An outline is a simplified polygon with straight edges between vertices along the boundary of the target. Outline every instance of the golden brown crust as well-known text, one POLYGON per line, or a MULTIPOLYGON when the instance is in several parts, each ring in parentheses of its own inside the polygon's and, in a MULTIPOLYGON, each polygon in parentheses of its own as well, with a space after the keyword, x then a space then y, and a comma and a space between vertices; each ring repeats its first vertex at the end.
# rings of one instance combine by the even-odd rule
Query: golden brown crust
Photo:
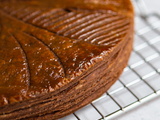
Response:
POLYGON ((106 81, 106 87, 102 86, 101 91, 108 89, 111 85, 109 81, 113 84, 125 66, 131 49, 133 34, 133 11, 132 6, 129 0, 119 0, 121 1, 112 0, 62 0, 57 1, 53 0, 42 1, 44 0, 0 0, 0 75, 2 76, 0 79, 0 104, 1 108, 0 113, 0 118, 5 119, 11 119, 16 117, 17 119, 37 117, 41 115, 47 117, 49 113, 53 112, 52 114, 53 118, 57 118, 74 111, 74 109, 70 107, 73 105, 68 102, 77 99, 74 104, 79 107, 74 107, 76 109, 88 103, 103 93, 101 92, 89 99, 88 95, 92 95, 92 88, 95 84, 99 84, 99 87, 95 88, 96 90, 100 89, 102 83, 106 81), (119 58, 119 69, 117 69, 114 78, 114 73, 109 72, 118 64, 118 62, 114 63, 119 58), (88 91, 83 95, 79 92, 82 90, 88 91), (68 95, 67 99, 62 98, 64 95, 68 95), (77 92, 77 96, 73 96, 73 92, 77 92), (86 87, 90 85, 92 85, 89 90, 86 87), (107 74, 108 79, 103 79, 107 74), (82 101, 88 98, 87 101, 83 103, 82 101), (122 58, 123 54, 126 56, 122 58), (97 75, 99 71, 101 74, 97 75), (100 83, 95 80, 101 81, 100 83), (67 110, 69 112, 63 112, 67 110))
POLYGON ((9 4, 6 2, 10 2, 12 4, 17 4, 17 1, 18 1, 18 4, 23 6, 25 1, 25 5, 33 5, 34 7, 49 8, 70 8, 70 7, 74 8, 93 9, 91 10, 95 9, 112 10, 125 15, 133 16, 133 7, 130 0, 47 0, 45 1, 41 0, 0 0, 0 2, 2 1, 2 7, 4 3, 5 4, 9 4))

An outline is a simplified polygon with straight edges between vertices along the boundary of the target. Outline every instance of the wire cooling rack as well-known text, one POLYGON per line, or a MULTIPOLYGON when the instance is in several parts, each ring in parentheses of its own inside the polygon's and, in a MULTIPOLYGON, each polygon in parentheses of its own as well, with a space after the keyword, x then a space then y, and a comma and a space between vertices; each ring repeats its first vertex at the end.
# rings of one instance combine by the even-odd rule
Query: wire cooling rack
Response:
POLYGON ((140 6, 139 13, 136 14, 135 19, 135 37, 134 48, 130 59, 127 67, 125 68, 123 73, 119 79, 106 93, 96 100, 95 101, 72 114, 61 119, 59 120, 107 120, 111 119, 120 114, 123 114, 124 112, 134 108, 144 103, 145 102, 150 100, 156 97, 160 96, 160 15, 156 13, 148 14, 145 10, 144 2, 136 0, 134 2, 137 6, 134 7, 140 6))

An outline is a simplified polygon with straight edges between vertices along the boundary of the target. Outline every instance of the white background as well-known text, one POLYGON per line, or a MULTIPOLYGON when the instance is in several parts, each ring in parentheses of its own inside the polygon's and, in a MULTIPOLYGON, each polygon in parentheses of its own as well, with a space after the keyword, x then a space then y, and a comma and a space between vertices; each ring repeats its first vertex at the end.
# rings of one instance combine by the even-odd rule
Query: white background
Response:
MULTIPOLYGON (((157 98, 152 100, 132 110, 125 113, 120 116, 117 116, 119 117, 112 119, 115 120, 160 120, 160 97, 157 98)), ((160 0, 143 0, 146 4, 147 8, 147 12, 156 12, 160 14, 160 0)))
POLYGON ((155 11, 160 13, 160 0, 143 0, 146 4, 148 9, 150 9, 147 11, 151 12, 155 12, 155 11))

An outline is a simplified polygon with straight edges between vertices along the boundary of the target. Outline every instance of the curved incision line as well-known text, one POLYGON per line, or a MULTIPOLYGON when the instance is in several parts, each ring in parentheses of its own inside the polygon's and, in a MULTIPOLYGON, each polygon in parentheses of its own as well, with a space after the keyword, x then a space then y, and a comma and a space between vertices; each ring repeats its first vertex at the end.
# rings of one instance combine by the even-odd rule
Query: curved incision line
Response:
POLYGON ((30 23, 26 22, 23 20, 11 15, 8 13, 1 9, 0 10, 0 11, 12 17, 13 18, 15 18, 20 21, 26 24, 31 25, 40 29, 42 29, 52 33, 57 34, 57 33, 44 28, 38 26, 30 23))
POLYGON ((28 82, 28 86, 31 86, 31 72, 28 60, 27 55, 23 48, 21 44, 16 37, 12 34, 11 35, 17 43, 21 49, 21 51, 23 55, 23 57, 25 61, 27 69, 27 73, 28 75, 27 74, 28 82))
POLYGON ((38 38, 32 34, 31 33, 23 32, 29 36, 33 37, 34 39, 38 41, 42 44, 47 48, 48 48, 51 53, 52 51, 52 53, 57 60, 57 61, 61 66, 63 70, 64 77, 66 77, 66 73, 62 62, 61 61, 61 60, 58 56, 54 51, 54 50, 51 49, 47 44, 43 42, 44 41, 38 38))
MULTIPOLYGON (((99 16, 98 17, 96 18, 94 18, 88 22, 88 19, 86 19, 85 13, 84 16, 77 19, 77 22, 79 22, 79 19, 83 20, 83 22, 77 26, 77 24, 74 25, 68 22, 65 25, 64 23, 64 28, 62 27, 63 25, 61 22, 55 22, 53 23, 53 20, 52 20, 48 22, 52 22, 52 24, 54 24, 56 25, 51 27, 47 28, 42 26, 37 25, 33 23, 28 22, 14 16, 11 17, 13 17, 21 21, 22 21, 27 24, 31 25, 40 29, 43 29, 49 32, 59 35, 59 36, 68 37, 75 40, 82 40, 86 42, 87 41, 89 42, 87 43, 98 45, 104 45, 103 43, 99 44, 96 44, 92 42, 95 41, 95 37, 93 36, 97 35, 95 36, 99 35, 96 30, 99 25, 102 27, 98 28, 98 29, 102 28, 100 29, 105 28, 100 32, 106 32, 107 29, 108 32, 111 28, 111 30, 115 27, 114 24, 120 25, 118 24, 120 23, 124 24, 123 19, 125 17, 121 16, 117 16, 111 17, 111 15, 108 15, 100 13, 91 13, 92 17, 94 16, 99 16), (113 20, 111 25, 111 22, 109 25, 109 20, 104 18, 109 18, 110 16, 113 20), (57 31, 53 30, 55 29, 60 26, 59 25, 59 23, 61 27, 60 28, 62 29, 57 29, 57 31), (69 28, 71 29, 68 29, 67 25, 71 26, 69 28), (93 22, 94 24, 94 25, 92 24, 93 22), (87 31, 88 35, 86 33, 87 31), (107 23, 107 27, 106 25, 107 23), (106 30, 104 29, 106 28, 106 30), (76 34, 75 32, 76 30, 76 34), (90 32, 91 31, 93 32, 90 32)), ((74 12, 72 12, 68 14, 67 13, 57 19, 60 19, 61 17, 61 20, 66 21, 70 19, 70 15, 72 17, 78 15, 74 12)), ((35 15, 31 16, 36 18, 33 19, 39 18, 41 15, 43 18, 43 13, 41 14, 38 15, 40 16, 33 16, 35 15)), ((3 11, 7 14, 9 14, 5 12, 6 11, 3 11)), ((129 23, 129 21, 125 22, 128 23, 129 23)), ((88 14, 87 13, 86 12, 87 16, 88 16, 88 14)), ((48 11, 44 12, 47 13, 47 12, 48 11)), ((42 40, 41 41, 42 43, 42 40)), ((55 55, 56 57, 56 54, 55 55)))
POLYGON ((96 27, 95 29, 91 31, 87 31, 86 33, 79 36, 79 39, 84 39, 84 41, 87 41, 92 40, 96 37, 95 36, 99 34, 99 32, 103 31, 101 32, 106 31, 106 33, 109 31, 113 31, 111 30, 116 29, 115 26, 119 26, 124 23, 124 19, 120 20, 116 19, 118 20, 114 20, 110 23, 106 25, 96 27))
MULTIPOLYGON (((84 38, 83 34, 87 34, 83 32, 84 28, 88 30, 86 31, 90 31, 91 27, 93 29, 91 30, 98 28, 96 27, 100 25, 103 26, 103 24, 107 24, 108 20, 109 19, 105 19, 105 17, 107 18, 111 15, 104 15, 106 14, 99 16, 101 17, 95 18, 88 23, 88 19, 86 19, 86 16, 78 19, 84 19, 84 22, 87 23, 86 25, 90 24, 89 25, 91 26, 86 27, 83 22, 78 28, 76 24, 76 27, 71 27, 73 29, 65 31, 63 31, 63 29, 58 29, 58 31, 57 32, 52 30, 53 29, 49 28, 48 29, 42 26, 37 25, 33 23, 25 21, 26 17, 28 21, 28 19, 32 18, 33 20, 37 18, 37 19, 43 17, 43 13, 36 11, 32 13, 28 17, 28 15, 24 18, 18 18, 8 13, 4 10, 0 10, 4 13, 11 16, 11 17, 16 18, 16 19, 21 21, 26 24, 45 30, 51 33, 57 34, 57 35, 62 36, 64 37, 66 33, 69 34, 67 36, 75 40, 82 40, 82 39, 78 38, 82 36, 83 36, 83 41, 88 42, 91 44, 94 44, 97 40, 94 38, 93 40, 92 36, 95 36, 100 35, 95 33, 85 37, 84 38), (90 25, 92 23, 94 23, 95 21, 97 26, 90 25), (74 34, 74 31, 77 29, 75 28, 77 27, 78 31, 74 34), (80 26, 82 26, 83 29, 81 31, 80 27, 81 28, 80 26), (35 13, 39 14, 37 15, 39 16, 35 16, 35 13), (98 21, 101 20, 105 21, 106 22, 98 21), (60 31, 61 31, 63 32, 61 33, 60 31), (61 34, 58 34, 60 32, 61 34)), ((66 76, 66 73, 64 69, 64 66, 57 54, 42 40, 38 38, 32 34, 30 33, 28 33, 24 32, 28 35, 34 38, 39 41, 52 52, 56 59, 57 59, 63 70, 64 76, 66 76)), ((57 19, 66 20, 73 16, 74 15, 76 15, 76 13, 72 12, 74 13, 65 14, 59 18, 57 19)), ((95 16, 97 16, 101 14, 102 13, 96 13, 92 15, 95 16)), ((115 16, 116 19, 113 19, 118 21, 119 20, 119 16, 115 16)), ((123 20, 120 19, 120 20, 123 24, 123 20)), ((103 43, 102 44, 99 42, 101 44, 95 44, 98 45, 102 45, 103 43)), ((112 25, 109 29, 113 28, 112 25)), ((54 28, 58 27, 59 26, 55 26, 54 28)), ((58 22, 57 24, 59 25, 58 22)), ((115 22, 114 20, 113 22, 115 22)), ((102 32, 104 32, 103 30, 102 32)), ((103 41, 102 39, 101 41, 103 41)), ((47 11, 46 12, 47 14, 47 11)), ((66 27, 65 29, 66 30, 66 27)))
MULTIPOLYGON (((26 33, 26 34, 33 37, 37 40, 39 41, 44 45, 52 52, 55 57, 55 59, 56 57, 63 70, 64 76, 65 77, 66 77, 66 73, 64 69, 64 67, 60 59, 54 51, 46 44, 41 40, 29 33, 24 32, 26 33)), ((44 28, 42 28, 33 24, 27 23, 24 21, 13 16, 11 16, 25 23, 26 24, 27 24, 31 25, 40 29, 43 29, 56 34, 58 33, 54 32, 48 30, 44 28)), ((21 44, 20 44, 16 38, 15 38, 18 43, 22 49, 22 47, 21 44)), ((24 50, 23 49, 23 53, 25 53, 25 56, 26 54, 24 50)), ((27 56, 26 55, 26 60, 27 60, 27 56)), ((5 12, 5 14, 9 14, 7 13, 5 12)), ((29 70, 29 66, 28 64, 28 68, 29 70)), ((2 10, 2 12, 3 12, 3 11, 2 10)), ((12 36, 13 36, 13 35, 12 34, 12 36)))
POLYGON ((43 12, 43 13, 39 15, 35 18, 33 19, 33 23, 37 23, 38 21, 48 17, 49 16, 50 16, 62 10, 58 9, 52 9, 49 11, 43 12))
MULTIPOLYGON (((32 23, 25 21, 24 18, 21 19, 11 15, 3 10, 2 11, 6 13, 4 14, 8 14, 13 17, 16 18, 16 19, 21 21, 25 23, 26 24, 27 24, 31 25, 40 29, 43 29, 49 32, 56 34, 60 36, 64 36, 62 37, 67 36, 65 37, 69 36, 67 37, 71 36, 69 35, 73 36, 75 35, 71 35, 72 32, 76 30, 76 28, 72 29, 74 28, 70 29, 73 31, 71 32, 70 30, 65 32, 63 32, 61 33, 60 31, 64 31, 63 30, 63 29, 59 31, 58 31, 57 32, 52 30, 51 28, 49 29, 46 28, 32 23), (66 32, 70 32, 68 33, 70 34, 66 35, 67 33, 66 32), (60 32, 61 34, 58 34, 60 32)), ((101 13, 97 13, 95 14, 90 14, 93 16, 99 15, 101 13)), ((107 17, 109 16, 104 14, 102 18, 107 17)), ((79 40, 73 37, 70 37, 73 39, 77 40, 79 40)), ((66 19, 70 18, 67 14, 66 16, 67 18, 66 19)), ((77 30, 78 29, 80 29, 80 26, 78 26, 77 30)), ((65 15, 62 17, 60 17, 64 19, 65 15)), ((83 20, 86 22, 87 22, 86 19, 83 20)), ((74 11, 72 14, 75 15, 74 11)), ((83 23, 79 25, 82 25, 81 26, 85 23, 83 23)), ((84 16, 85 19, 87 17, 84 16)), ((27 17, 31 16, 32 15, 30 15, 27 17)), ((82 18, 81 18, 79 19, 84 19, 82 18)), ((79 30, 77 31, 81 32, 79 30)), ((32 16, 33 17, 34 17, 34 15, 32 16)), ((101 16, 100 17, 101 19, 101 16)), ((97 18, 96 19, 97 21, 97 18)))

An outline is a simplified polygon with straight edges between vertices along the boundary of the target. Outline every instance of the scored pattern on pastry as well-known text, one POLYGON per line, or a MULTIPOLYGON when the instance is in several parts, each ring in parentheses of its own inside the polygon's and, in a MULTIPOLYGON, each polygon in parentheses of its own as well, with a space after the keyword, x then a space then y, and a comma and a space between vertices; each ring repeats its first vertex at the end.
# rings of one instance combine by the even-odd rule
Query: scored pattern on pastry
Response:
POLYGON ((98 45, 102 45, 115 44, 116 42, 121 40, 121 37, 125 35, 127 30, 129 29, 129 19, 123 16, 118 15, 113 12, 108 13, 104 10, 97 10, 77 9, 73 8, 63 9, 58 9, 40 10, 35 8, 27 7, 23 8, 23 7, 17 9, 13 7, 7 7, 7 6, 3 8, 3 12, 4 11, 13 16, 25 22, 40 28, 45 29, 56 34, 77 40, 83 40, 90 43, 98 45))
POLYGON ((38 120, 45 119, 58 119, 72 112, 89 103, 104 93, 118 78, 123 69, 126 65, 132 48, 133 32, 133 16, 129 0, 58 0, 0 0, 0 119, 10 120, 11 119, 34 119, 38 120), (104 6, 101 4, 105 3, 104 6))
POLYGON ((34 97, 42 93, 46 93, 51 92, 59 88, 70 80, 70 79, 78 76, 86 70, 90 68, 95 62, 102 51, 106 51, 112 47, 114 47, 118 42, 122 41, 130 28, 130 19, 124 16, 119 14, 112 11, 102 10, 94 10, 74 8, 53 8, 55 9, 47 8, 41 8, 29 6, 23 6, 11 5, 7 6, 3 5, 5 6, 0 6, 0 32, 3 32, 1 36, 0 47, 0 54, 2 51, 3 56, 0 56, 0 68, 4 67, 0 71, 3 75, 0 82, 0 88, 2 92, 0 97, 0 105, 8 104, 24 100, 29 98, 34 97), (5 57, 4 53, 9 54, 5 57), (12 46, 11 46, 7 43, 12 43, 12 46), (13 91, 12 95, 9 94, 13 91), (97 58, 92 60, 91 58, 97 58), (8 84, 10 86, 8 89, 8 84))

